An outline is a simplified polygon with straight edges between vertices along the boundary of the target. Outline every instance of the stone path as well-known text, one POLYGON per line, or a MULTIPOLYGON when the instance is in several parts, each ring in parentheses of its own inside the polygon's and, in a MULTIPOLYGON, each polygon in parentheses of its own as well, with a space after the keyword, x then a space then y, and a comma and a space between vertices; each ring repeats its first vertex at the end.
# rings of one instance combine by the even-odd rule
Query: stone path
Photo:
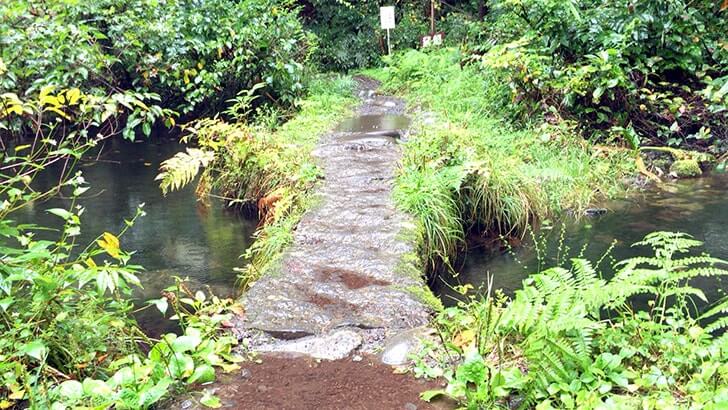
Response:
POLYGON ((394 136, 407 130, 388 127, 397 117, 386 117, 382 127, 366 132, 356 129, 361 119, 365 122, 379 119, 378 115, 403 114, 405 106, 401 100, 374 94, 375 85, 371 80, 359 79, 360 95, 363 99, 358 118, 349 125, 353 131, 334 131, 323 137, 314 154, 325 172, 325 180, 318 192, 319 204, 304 215, 294 235, 294 243, 285 254, 277 272, 270 272, 254 284, 244 297, 246 313, 242 327, 252 336, 254 347, 262 351, 287 351, 309 353, 315 357, 334 358, 345 356, 354 350, 373 351, 383 347, 385 341, 393 336, 427 324, 432 310, 416 296, 428 290, 415 263, 415 239, 411 233, 414 227, 411 217, 396 209, 391 197, 394 175, 401 152, 394 136))

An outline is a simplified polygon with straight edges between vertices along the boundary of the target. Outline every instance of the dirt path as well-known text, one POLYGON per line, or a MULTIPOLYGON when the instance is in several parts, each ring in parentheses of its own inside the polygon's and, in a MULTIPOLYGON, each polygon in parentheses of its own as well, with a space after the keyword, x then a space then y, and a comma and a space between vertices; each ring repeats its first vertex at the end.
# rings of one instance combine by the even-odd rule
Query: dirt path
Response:
POLYGON ((304 215, 295 232, 293 244, 283 257, 278 271, 266 273, 245 295, 246 316, 241 327, 250 334, 258 351, 309 352, 314 348, 316 357, 343 358, 356 349, 371 352, 381 349, 387 339, 406 330, 427 325, 431 311, 415 294, 427 291, 420 271, 416 268, 415 239, 411 233, 415 226, 410 217, 397 209, 391 196, 395 172, 401 152, 396 140, 399 134, 406 132, 409 121, 398 115, 404 112, 404 102, 398 99, 375 94, 376 82, 359 78, 360 92, 363 100, 358 117, 346 122, 337 130, 323 137, 314 154, 324 171, 325 179, 318 191, 318 205, 304 215))
MULTIPOLYGON (((311 359, 280 356, 262 356, 260 364, 248 363, 237 373, 230 375, 221 375, 221 381, 203 388, 219 398, 223 409, 266 410, 270 409, 281 410, 369 410, 403 409, 407 410, 450 409, 455 408, 451 402, 441 401, 432 404, 421 401, 418 396, 423 391, 443 388, 438 382, 417 380, 410 375, 394 373, 392 368, 382 364, 374 357, 363 357, 358 363, 349 359, 334 361, 318 361, 311 359)), ((197 410, 206 409, 198 402, 204 391, 199 391, 168 404, 165 408, 172 409, 197 410)))

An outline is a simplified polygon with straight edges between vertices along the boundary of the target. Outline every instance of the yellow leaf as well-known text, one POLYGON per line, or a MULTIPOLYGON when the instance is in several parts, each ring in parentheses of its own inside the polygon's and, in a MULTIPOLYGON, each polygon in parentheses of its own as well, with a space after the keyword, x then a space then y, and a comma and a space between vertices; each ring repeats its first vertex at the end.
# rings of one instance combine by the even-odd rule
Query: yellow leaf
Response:
POLYGON ((25 394, 25 390, 24 389, 20 389, 12 392, 8 397, 9 399, 14 400, 21 400, 24 398, 25 394))
POLYGON ((240 369, 240 366, 236 364, 231 364, 221 363, 220 366, 226 374, 240 369))
POLYGON ((44 98, 54 91, 55 87, 51 85, 47 85, 49 86, 44 86, 40 91, 39 98, 42 102, 43 98, 44 98))
POLYGON ((48 94, 39 97, 39 101, 42 107, 43 106, 48 106, 59 107, 62 105, 62 101, 58 97, 48 94))
POLYGON ((70 117, 64 112, 58 108, 53 106, 46 109, 49 111, 51 111, 66 119, 70 120, 70 117))
POLYGON ((68 100, 69 105, 75 105, 79 100, 81 96, 81 92, 78 88, 74 88, 72 89, 71 89, 66 92, 66 96, 68 100))
POLYGON ((92 258, 89 258, 85 261, 88 267, 93 268, 97 267, 96 263, 95 262, 92 258))
POLYGON ((14 404, 16 403, 5 400, 1 400, 0 403, 0 409, 3 410, 8 409, 14 406, 14 404))
POLYGON ((103 249, 111 256, 118 259, 120 255, 120 243, 118 238, 114 235, 108 232, 104 232, 101 239, 97 240, 97 244, 103 249))
POLYGON ((24 145, 20 145, 15 147, 15 152, 16 154, 23 150, 30 148, 31 146, 30 144, 26 144, 24 145))
POLYGON ((473 343, 475 339, 475 331, 468 329, 459 333, 453 340, 453 344, 459 348, 463 348, 473 343))

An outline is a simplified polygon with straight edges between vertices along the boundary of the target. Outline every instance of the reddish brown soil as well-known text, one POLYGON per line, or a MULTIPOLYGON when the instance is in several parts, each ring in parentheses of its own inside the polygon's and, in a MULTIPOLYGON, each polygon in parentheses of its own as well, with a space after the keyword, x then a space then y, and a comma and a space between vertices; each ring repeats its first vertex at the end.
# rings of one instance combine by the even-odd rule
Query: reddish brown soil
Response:
MULTIPOLYGON (((314 409, 318 410, 335 409, 377 409, 452 409, 453 403, 443 402, 432 404, 421 401, 418 395, 425 390, 443 388, 440 382, 418 380, 408 374, 395 374, 392 367, 381 364, 373 357, 365 357, 357 363, 350 358, 338 361, 318 361, 311 359, 269 355, 260 357, 262 364, 247 363, 243 365, 243 370, 224 376, 216 384, 200 387, 212 391, 220 398, 224 408, 253 410, 264 409, 314 409)), ((196 393, 193 398, 180 398, 166 408, 175 409, 203 408, 197 402, 201 394, 196 393)))

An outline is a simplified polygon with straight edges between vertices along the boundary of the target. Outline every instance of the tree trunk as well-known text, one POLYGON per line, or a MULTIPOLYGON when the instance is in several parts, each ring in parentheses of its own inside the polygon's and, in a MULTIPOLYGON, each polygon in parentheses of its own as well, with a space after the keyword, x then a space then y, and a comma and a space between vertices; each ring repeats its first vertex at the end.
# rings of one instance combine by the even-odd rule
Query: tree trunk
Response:
POLYGON ((479 2, 478 15, 479 20, 482 21, 488 13, 488 11, 487 0, 480 0, 479 2))

